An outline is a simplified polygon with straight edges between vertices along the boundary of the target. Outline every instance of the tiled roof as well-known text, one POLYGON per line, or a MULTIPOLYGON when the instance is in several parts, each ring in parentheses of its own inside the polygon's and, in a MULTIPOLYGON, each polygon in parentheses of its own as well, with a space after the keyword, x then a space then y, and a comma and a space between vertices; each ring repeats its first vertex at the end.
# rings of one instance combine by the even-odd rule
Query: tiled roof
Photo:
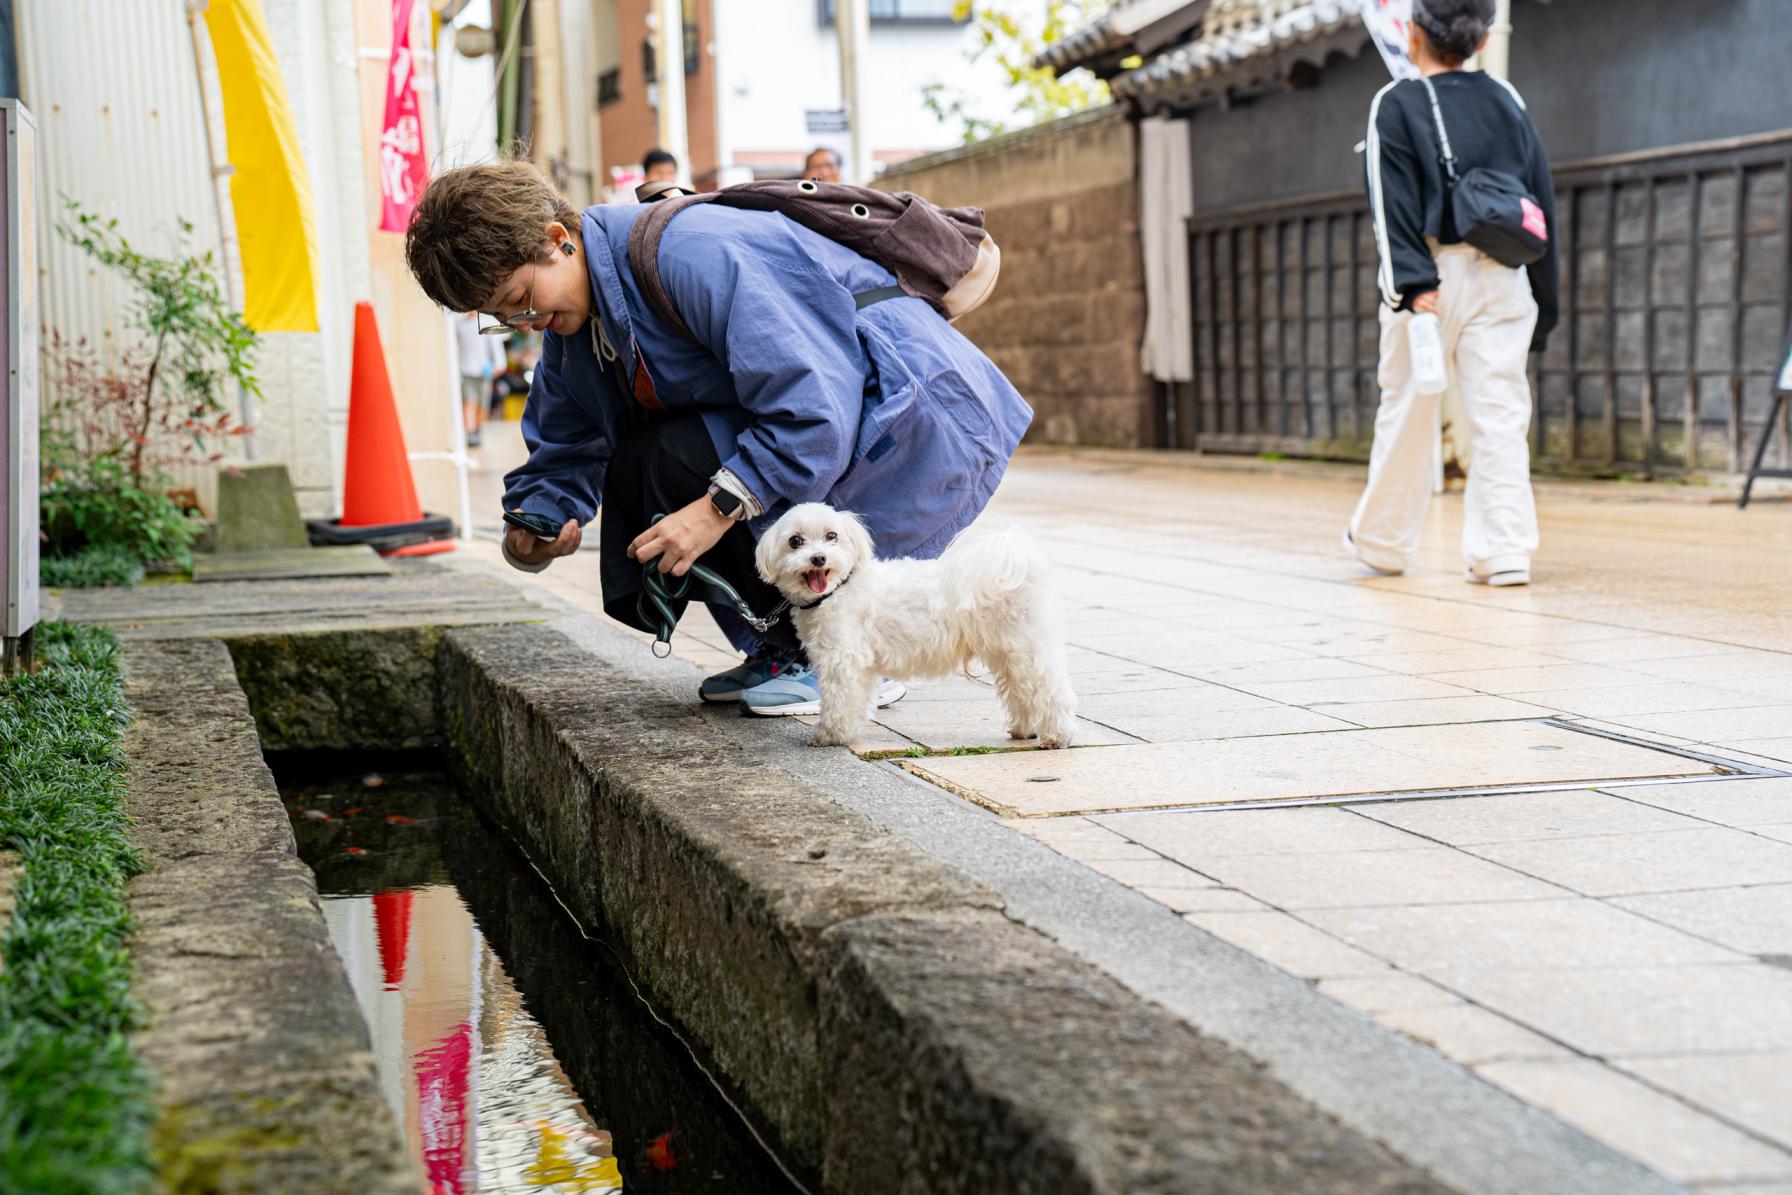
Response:
POLYGON ((1116 5, 1080 30, 1048 47, 1034 59, 1034 66, 1050 68, 1060 75, 1078 67, 1087 67, 1101 74, 1112 74, 1119 60, 1132 54, 1160 48, 1162 42, 1142 47, 1135 44, 1135 36, 1143 31, 1169 30, 1170 38, 1183 36, 1198 23, 1212 5, 1209 0, 1128 0, 1116 5))
POLYGON ((1354 0, 1215 0, 1195 38, 1110 81, 1115 97, 1149 107, 1172 103, 1195 104, 1211 98, 1228 88, 1268 81, 1284 74, 1291 60, 1307 60, 1317 67, 1334 50, 1357 54, 1369 39, 1354 0))

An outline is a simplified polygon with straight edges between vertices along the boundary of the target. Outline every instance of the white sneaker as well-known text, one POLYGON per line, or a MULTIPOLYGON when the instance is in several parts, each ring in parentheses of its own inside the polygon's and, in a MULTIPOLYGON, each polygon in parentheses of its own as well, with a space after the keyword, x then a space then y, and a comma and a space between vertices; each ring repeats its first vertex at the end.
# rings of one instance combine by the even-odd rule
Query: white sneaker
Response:
POLYGON ((1342 536, 1342 545, 1346 553, 1372 571, 1383 576, 1402 576, 1405 569, 1388 567, 1376 564, 1363 557, 1357 549, 1351 529, 1347 525, 1342 536))
POLYGON ((1507 587, 1528 586, 1532 580, 1528 569, 1516 569, 1504 570, 1485 575, 1478 574, 1470 568, 1465 575, 1465 580, 1471 584, 1483 584, 1492 587, 1507 587))

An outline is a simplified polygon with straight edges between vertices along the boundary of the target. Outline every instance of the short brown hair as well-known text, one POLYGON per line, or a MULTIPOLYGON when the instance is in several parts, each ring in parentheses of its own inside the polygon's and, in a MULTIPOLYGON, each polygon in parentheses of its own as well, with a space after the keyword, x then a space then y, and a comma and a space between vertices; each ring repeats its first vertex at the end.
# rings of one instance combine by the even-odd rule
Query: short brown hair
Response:
POLYGON ((429 184, 416 209, 406 235, 406 260, 421 289, 437 304, 457 312, 473 311, 489 301, 502 282, 518 268, 543 257, 547 224, 557 221, 576 233, 580 226, 578 212, 528 161, 462 166, 441 174, 429 184))

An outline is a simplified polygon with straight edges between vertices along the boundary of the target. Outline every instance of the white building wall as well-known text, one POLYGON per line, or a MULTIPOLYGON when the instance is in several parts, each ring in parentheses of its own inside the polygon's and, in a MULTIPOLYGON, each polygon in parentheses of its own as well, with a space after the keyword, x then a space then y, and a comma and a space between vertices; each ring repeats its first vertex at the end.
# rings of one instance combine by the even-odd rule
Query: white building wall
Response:
MULTIPOLYGON (((826 141, 807 132, 804 110, 841 107, 838 43, 832 25, 822 25, 816 0, 714 0, 719 155, 724 168, 735 164, 745 154, 807 149, 826 141)), ((962 142, 962 126, 941 124, 923 104, 923 86, 937 79, 969 97, 973 113, 1000 120, 1013 117, 1012 98, 993 61, 968 62, 975 36, 968 26, 872 24, 867 65, 867 141, 873 153, 944 149, 962 142)), ((1045 0, 1031 0, 1042 13, 1045 0)))
MULTIPOLYGON (((120 231, 143 252, 171 254, 180 220, 193 224, 188 251, 219 250, 220 238, 193 50, 182 0, 21 0, 16 9, 23 99, 39 121, 41 212, 59 214, 61 193, 120 221, 120 231)), ((335 503, 345 426, 353 295, 366 290, 365 235, 360 220, 358 131, 342 150, 339 104, 346 94, 353 120, 353 45, 332 35, 331 14, 347 0, 263 0, 316 199, 323 271, 319 296, 320 333, 264 335, 258 362, 263 391, 258 459, 288 464, 305 513, 322 513, 335 503), (342 193, 355 194, 355 205, 343 207, 342 193)), ((126 342, 127 286, 61 240, 49 219, 39 231, 43 326, 118 351, 126 342)), ((209 510, 216 489, 214 468, 174 469, 176 484, 194 485, 209 510)))

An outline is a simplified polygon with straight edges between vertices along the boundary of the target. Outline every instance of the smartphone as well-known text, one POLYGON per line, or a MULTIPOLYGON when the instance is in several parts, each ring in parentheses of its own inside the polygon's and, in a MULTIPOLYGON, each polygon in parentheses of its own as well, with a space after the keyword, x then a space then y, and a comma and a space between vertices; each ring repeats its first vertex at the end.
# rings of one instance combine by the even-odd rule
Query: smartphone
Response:
POLYGON ((524 529, 544 540, 553 540, 557 538, 564 524, 544 516, 527 512, 518 512, 506 511, 502 515, 504 523, 524 529))

